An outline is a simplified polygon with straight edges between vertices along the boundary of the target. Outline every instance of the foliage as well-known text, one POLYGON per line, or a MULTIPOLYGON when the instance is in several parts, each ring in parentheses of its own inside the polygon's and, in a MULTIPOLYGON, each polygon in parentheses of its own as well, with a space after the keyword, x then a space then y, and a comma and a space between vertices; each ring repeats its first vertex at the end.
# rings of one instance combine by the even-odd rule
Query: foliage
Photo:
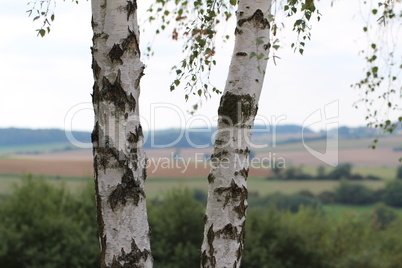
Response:
POLYGON ((380 203, 376 205, 375 206, 371 212, 370 219, 373 224, 373 227, 379 229, 385 229, 393 222, 397 219, 397 215, 395 211, 382 203, 380 203))
POLYGON ((173 190, 166 195, 163 199, 154 202, 149 207, 149 220, 152 233, 152 251, 156 267, 167 268, 180 268, 195 267, 199 266, 200 256, 199 251, 202 241, 204 223, 203 225, 204 208, 198 201, 194 200, 191 192, 187 190, 173 190))
POLYGON ((397 170, 396 179, 401 179, 402 181, 402 165, 398 167, 397 170))
MULTIPOLYGON (((361 102, 363 102, 367 110, 367 125, 383 132, 390 133, 394 132, 398 127, 402 127, 402 116, 400 113, 400 104, 402 85, 400 75, 402 69, 401 54, 399 47, 397 36, 400 36, 402 17, 400 10, 402 0, 383 0, 379 1, 363 1, 363 4, 370 6, 371 12, 365 16, 366 24, 363 28, 363 32, 366 34, 368 45, 366 49, 362 50, 366 64, 363 78, 353 86, 363 91, 361 102), (397 120, 390 119, 396 116, 397 120)), ((378 139, 375 139, 371 147, 375 150, 378 139)))
POLYGON ((388 183, 387 184, 384 190, 383 195, 383 199, 384 203, 388 205, 393 207, 397 207, 401 208, 402 206, 402 181, 396 180, 395 180, 388 183))
MULTIPOLYGON (((285 268, 354 268, 358 267, 387 268, 399 267, 402 262, 402 240, 401 220, 388 208, 383 205, 376 206, 369 216, 345 215, 338 219, 319 210, 305 207, 294 213, 286 209, 278 210, 266 203, 260 207, 250 204, 249 215, 246 226, 245 252, 242 267, 247 268, 262 268, 266 267, 285 268)), ((49 268, 78 267, 99 267, 98 258, 98 244, 96 232, 93 185, 88 185, 79 195, 72 195, 63 187, 54 187, 37 178, 29 177, 6 198, 0 201, 0 267, 14 268, 41 267, 49 268)), ((149 204, 149 218, 152 229, 152 248, 155 259, 155 267, 199 267, 199 248, 201 244, 203 224, 203 205, 194 200, 193 193, 187 190, 174 190, 149 204)))
POLYGON ((314 176, 304 172, 303 171, 302 167, 297 168, 297 167, 278 168, 273 165, 273 176, 267 179, 280 180, 339 180, 343 179, 352 180, 382 180, 379 177, 371 175, 363 176, 359 174, 351 174, 352 165, 348 163, 343 163, 345 164, 340 164, 331 171, 326 174, 325 167, 321 166, 317 168, 317 175, 314 176))
POLYGON ((340 180, 342 178, 349 178, 351 174, 352 165, 350 164, 339 164, 334 170, 330 172, 327 176, 328 179, 336 180, 340 180))
POLYGON ((363 185, 359 184, 355 184, 349 183, 345 181, 341 181, 340 185, 336 188, 336 201, 343 204, 354 205, 362 205, 371 204, 375 202, 374 198, 373 197, 374 194, 372 190, 363 185))
POLYGON ((266 209, 270 207, 274 207, 279 210, 288 211, 295 213, 299 211, 303 207, 309 207, 313 209, 320 209, 320 202, 313 197, 309 197, 304 195, 299 194, 289 195, 285 195, 278 193, 270 195, 264 197, 254 198, 250 201, 250 208, 264 208, 266 209))
MULTIPOLYGON (((25 12, 27 12, 29 17, 33 16, 33 21, 41 20, 42 24, 39 29, 36 30, 39 36, 43 37, 51 31, 51 24, 55 19, 55 15, 54 10, 56 7, 56 0, 33 0, 29 2, 28 1, 28 6, 30 6, 30 8, 25 12)), ((78 4, 78 0, 72 0, 72 2, 78 4)))
POLYGON ((244 257, 242 263, 242 267, 249 268, 258 268, 273 267, 277 268, 304 267, 313 267, 317 268, 322 267, 329 267, 330 261, 320 246, 322 239, 322 234, 325 233, 325 229, 330 226, 321 221, 326 220, 322 215, 311 210, 305 210, 296 214, 292 214, 289 212, 279 212, 273 208, 266 210, 250 211, 246 227, 246 239, 244 257))
POLYGON ((57 188, 46 183, 40 179, 27 176, 22 183, 0 206, 0 267, 15 268, 29 267, 33 268, 80 267, 99 267, 98 258, 98 245, 96 222, 96 212, 94 200, 93 186, 87 186, 80 194, 73 196, 63 187, 57 188))
POLYGON ((396 221, 383 230, 373 229, 372 223, 363 217, 351 216, 344 216, 340 221, 336 220, 330 215, 323 214, 309 209, 305 209, 295 214, 288 212, 281 212, 271 209, 267 211, 250 211, 246 228, 246 239, 245 250, 242 267, 247 268, 263 268, 267 267, 284 268, 352 268, 361 267, 384 268, 399 267, 402 259, 402 255, 399 251, 402 247, 398 241, 402 236, 402 231, 397 226, 402 222, 396 221))
MULTIPOLYGON (((220 95, 221 91, 210 83, 210 74, 212 69, 217 63, 215 57, 217 39, 220 37, 225 41, 230 39, 232 36, 226 33, 218 34, 220 24, 226 23, 234 16, 234 8, 237 4, 237 0, 224 1, 210 0, 202 1, 198 0, 194 1, 180 0, 158 0, 152 4, 148 10, 149 14, 149 22, 157 21, 156 35, 165 30, 171 31, 172 40, 178 40, 182 39, 184 44, 182 52, 184 56, 180 63, 171 68, 176 73, 176 77, 169 87, 171 91, 183 85, 186 92, 185 99, 188 100, 191 95, 207 98, 211 96, 211 91, 220 95)), ((315 12, 319 21, 321 15, 316 8, 313 0, 288 0, 271 6, 273 10, 268 16, 272 33, 270 43, 272 48, 276 50, 280 48, 280 41, 276 33, 281 30, 284 24, 276 19, 275 15, 278 11, 285 13, 285 17, 295 17, 295 21, 293 27, 293 31, 297 33, 297 41, 292 43, 292 48, 302 54, 307 40, 311 38, 309 22, 315 12)), ((147 56, 154 55, 149 45, 147 56)), ((195 104, 193 108, 197 110, 199 104, 195 104)), ((272 50, 271 50, 274 61, 276 57, 272 50)))

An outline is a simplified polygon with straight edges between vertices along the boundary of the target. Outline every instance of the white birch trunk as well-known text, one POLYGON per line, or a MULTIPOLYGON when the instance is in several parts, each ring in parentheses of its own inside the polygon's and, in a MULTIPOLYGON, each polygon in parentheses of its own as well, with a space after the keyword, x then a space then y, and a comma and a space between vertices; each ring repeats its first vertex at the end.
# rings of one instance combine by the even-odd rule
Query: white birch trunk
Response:
POLYGON ((258 102, 264 79, 270 45, 269 40, 269 34, 270 28, 268 18, 271 4, 271 0, 239 0, 237 15, 237 26, 235 32, 235 45, 227 81, 218 111, 218 132, 215 139, 214 152, 211 158, 211 171, 208 177, 209 185, 208 200, 205 218, 204 240, 202 246, 201 267, 216 267, 225 268, 240 267, 244 244, 244 238, 247 202, 247 180, 249 167, 248 158, 250 150, 249 145, 251 133, 258 107, 258 102))
POLYGON ((137 5, 135 0, 92 0, 92 25, 94 34, 92 51, 93 57, 92 65, 95 82, 93 90, 93 102, 95 113, 95 126, 92 134, 94 162, 101 258, 101 267, 152 267, 152 259, 150 245, 150 232, 148 224, 144 188, 144 184, 146 177, 146 157, 142 147, 143 139, 142 129, 139 120, 138 100, 140 91, 139 83, 143 74, 144 66, 140 60, 139 39, 139 33, 137 21, 137 5))

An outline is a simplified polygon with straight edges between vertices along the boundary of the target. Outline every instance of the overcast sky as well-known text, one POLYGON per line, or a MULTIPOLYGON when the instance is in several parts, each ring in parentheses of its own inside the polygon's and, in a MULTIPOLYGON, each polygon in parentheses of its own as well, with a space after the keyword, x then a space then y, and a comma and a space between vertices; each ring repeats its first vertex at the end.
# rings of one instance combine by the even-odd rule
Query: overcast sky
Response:
MULTIPOLYGON (((51 34, 45 38, 38 38, 35 31, 38 27, 25 12, 27 8, 26 1, 2 0, 2 7, 0 11, 0 32, 1 36, 0 49, 0 127, 57 128, 64 128, 67 117, 67 126, 77 130, 91 130, 93 126, 93 113, 91 109, 92 75, 90 50, 92 34, 90 26, 90 2, 82 1, 79 5, 61 2, 57 6, 56 17, 51 34)), ((364 63, 362 57, 358 55, 365 41, 362 31, 363 24, 355 1, 338 0, 332 9, 327 1, 320 1, 323 16, 320 23, 314 23, 312 41, 307 43, 304 56, 292 52, 290 45, 296 38, 294 34, 287 36, 283 43, 288 46, 276 54, 281 57, 276 66, 270 62, 267 72, 259 106, 259 116, 270 121, 281 121, 281 124, 303 124, 307 120, 311 120, 310 115, 328 105, 331 115, 339 125, 356 126, 364 125, 365 109, 356 110, 352 104, 359 99, 359 92, 349 86, 361 78, 364 63)), ((191 122, 187 112, 194 102, 185 103, 183 91, 169 92, 169 86, 172 80, 169 68, 180 60, 180 44, 172 42, 167 35, 156 38, 154 43, 155 55, 152 59, 143 59, 147 66, 141 85, 140 113, 144 118, 142 123, 145 130, 151 127, 162 128, 190 126, 195 124, 206 125, 202 121, 206 118, 213 126, 219 102, 218 95, 205 103, 191 122)), ((217 50, 219 66, 213 71, 212 80, 219 88, 223 89, 231 54, 232 45, 225 46, 219 45, 217 50)), ((141 34, 142 48, 153 38, 152 29, 141 34)), ((325 128, 325 122, 311 125, 315 129, 325 128)))

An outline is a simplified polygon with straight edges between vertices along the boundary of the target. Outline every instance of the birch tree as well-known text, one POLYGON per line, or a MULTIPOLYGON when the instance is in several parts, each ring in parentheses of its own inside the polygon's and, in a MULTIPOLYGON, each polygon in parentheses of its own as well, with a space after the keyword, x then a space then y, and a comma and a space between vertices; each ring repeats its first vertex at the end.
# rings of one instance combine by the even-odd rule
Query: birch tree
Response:
POLYGON ((258 102, 264 80, 270 46, 269 39, 270 26, 268 18, 271 2, 266 0, 254 1, 240 0, 238 4, 237 17, 235 44, 226 84, 220 103, 218 111, 218 126, 215 140, 211 171, 208 177, 209 187, 205 220, 204 239, 201 250, 202 256, 201 267, 240 267, 244 243, 245 224, 247 204, 247 188, 249 144, 251 131, 258 108, 258 102))
POLYGON ((142 129, 139 120, 139 108, 140 80, 143 75, 144 66, 140 59, 139 32, 137 21, 137 4, 135 0, 92 0, 93 45, 92 50, 93 60, 92 67, 95 80, 92 97, 95 114, 95 125, 92 135, 99 232, 100 240, 101 262, 102 267, 152 267, 152 259, 150 245, 150 232, 148 224, 144 187, 146 176, 146 171, 145 167, 146 157, 142 147, 143 137, 142 129))
MULTIPOLYGON (((150 245, 150 231, 148 223, 144 187, 146 176, 146 157, 143 147, 143 134, 141 125, 139 121, 139 110, 140 80, 144 73, 144 65, 140 59, 141 54, 139 44, 139 29, 137 19, 137 0, 92 0, 92 24, 93 32, 92 65, 94 81, 92 99, 95 117, 95 124, 92 134, 94 171, 97 207, 97 217, 99 233, 101 267, 152 267, 153 263, 150 245)), ((50 32, 51 22, 55 20, 54 9, 56 4, 55 0, 30 1, 31 8, 27 13, 34 16, 33 21, 42 19, 42 25, 37 31, 40 36, 44 36, 50 32)))

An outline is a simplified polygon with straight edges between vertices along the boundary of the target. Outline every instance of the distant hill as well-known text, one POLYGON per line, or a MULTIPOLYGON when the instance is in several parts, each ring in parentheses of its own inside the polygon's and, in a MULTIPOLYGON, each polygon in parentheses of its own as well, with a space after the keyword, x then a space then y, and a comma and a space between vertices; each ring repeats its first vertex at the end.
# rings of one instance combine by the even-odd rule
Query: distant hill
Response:
MULTIPOLYGON (((0 149, 15 147, 22 148, 37 145, 59 144, 64 146, 58 146, 56 150, 69 150, 74 149, 66 136, 65 131, 58 129, 33 129, 11 128, 0 128, 0 149)), ((144 148, 155 148, 171 144, 170 147, 181 148, 189 148, 195 145, 206 147, 212 147, 216 128, 207 129, 205 128, 193 128, 186 130, 174 129, 158 130, 144 133, 145 139, 144 148)), ((320 132, 315 132, 307 128, 303 130, 301 125, 279 125, 274 128, 268 126, 256 125, 253 130, 252 136, 255 141, 263 139, 270 136, 274 133, 280 138, 280 143, 287 143, 300 142, 302 130, 304 135, 309 136, 308 139, 316 140, 325 138, 328 133, 320 132)), ((370 137, 374 136, 374 130, 363 127, 355 128, 342 127, 338 129, 339 137, 348 139, 351 138, 357 138, 370 137)), ((91 142, 91 133, 82 131, 73 131, 72 133, 76 140, 87 143, 91 142)))
MULTIPOLYGON (((30 145, 56 143, 69 143, 64 130, 56 129, 34 129, 12 128, 0 128, 0 147, 7 146, 19 146, 30 145)), ((76 131, 71 132, 77 140, 83 142, 91 142, 90 132, 76 131)))

